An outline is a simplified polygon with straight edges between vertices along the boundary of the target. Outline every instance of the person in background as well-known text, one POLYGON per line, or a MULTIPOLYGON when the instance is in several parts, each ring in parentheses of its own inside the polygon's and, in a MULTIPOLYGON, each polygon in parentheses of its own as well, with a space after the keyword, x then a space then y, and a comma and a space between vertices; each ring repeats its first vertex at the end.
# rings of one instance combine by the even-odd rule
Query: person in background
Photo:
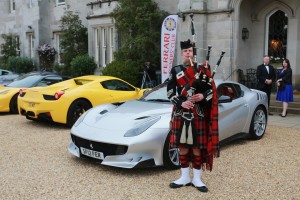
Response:
POLYGON ((156 86, 156 73, 150 61, 146 61, 144 64, 144 69, 145 83, 145 87, 148 88, 152 88, 156 86))
POLYGON ((282 117, 286 117, 287 113, 288 105, 289 102, 293 102, 293 96, 292 77, 292 71, 289 60, 288 59, 284 59, 282 64, 282 68, 279 73, 277 82, 278 89, 277 93, 276 100, 284 102, 283 103, 283 109, 281 114, 278 114, 282 117))
MULTIPOLYGON (((268 108, 270 105, 270 97, 272 88, 272 84, 275 80, 276 79, 276 75, 275 70, 273 66, 269 64, 270 60, 270 57, 267 55, 265 55, 263 59, 263 64, 259 65, 257 68, 256 75, 258 83, 257 84, 257 89, 262 91, 266 93, 268 97, 268 108)), ((273 115, 273 114, 269 112, 269 115, 273 115)))
POLYGON ((170 183, 170 188, 178 188, 184 186, 193 186, 201 192, 207 192, 208 189, 201 179, 202 174, 202 170, 212 170, 213 158, 219 156, 218 119, 218 104, 216 91, 216 87, 209 70, 201 65, 197 65, 197 63, 193 63, 193 45, 189 40, 180 42, 181 52, 183 63, 184 64, 172 67, 167 87, 167 95, 173 105, 171 123, 170 146, 172 148, 179 148, 179 156, 181 168, 181 177, 178 179, 170 183), (205 85, 201 85, 204 75, 212 81, 205 85), (193 179, 190 178, 190 165, 193 169, 193 179), (210 89, 206 89, 206 85, 208 85, 211 84, 210 89), (202 74, 202 78, 200 78, 200 74, 202 74))

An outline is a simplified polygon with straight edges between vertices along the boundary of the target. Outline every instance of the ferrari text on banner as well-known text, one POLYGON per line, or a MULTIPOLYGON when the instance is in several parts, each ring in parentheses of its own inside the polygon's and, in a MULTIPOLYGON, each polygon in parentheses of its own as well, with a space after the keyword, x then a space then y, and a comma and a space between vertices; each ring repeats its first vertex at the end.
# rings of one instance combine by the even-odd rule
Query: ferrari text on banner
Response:
POLYGON ((169 73, 172 67, 174 57, 176 42, 176 35, 178 23, 177 24, 178 19, 178 15, 171 15, 167 17, 166 17, 164 21, 163 20, 161 35, 161 74, 162 82, 163 82, 169 77, 169 73))

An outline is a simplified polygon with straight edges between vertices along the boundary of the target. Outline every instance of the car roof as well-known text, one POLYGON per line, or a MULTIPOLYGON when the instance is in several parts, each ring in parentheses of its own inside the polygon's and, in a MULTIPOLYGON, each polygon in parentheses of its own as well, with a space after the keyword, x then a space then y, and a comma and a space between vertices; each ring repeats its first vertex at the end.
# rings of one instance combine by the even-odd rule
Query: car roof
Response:
POLYGON ((98 80, 97 81, 101 80, 100 81, 115 79, 121 80, 119 78, 110 76, 106 76, 92 75, 85 75, 87 76, 82 76, 74 78, 75 79, 84 79, 94 81, 98 80))
POLYGON ((33 72, 29 72, 23 75, 59 75, 59 74, 55 72, 41 71, 31 71, 33 72))

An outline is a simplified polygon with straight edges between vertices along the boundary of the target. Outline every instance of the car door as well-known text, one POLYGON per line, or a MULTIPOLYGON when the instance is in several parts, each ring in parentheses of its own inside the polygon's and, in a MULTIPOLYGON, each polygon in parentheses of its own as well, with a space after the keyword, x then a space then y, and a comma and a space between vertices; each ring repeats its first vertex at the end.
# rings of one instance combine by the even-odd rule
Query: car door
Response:
POLYGON ((219 103, 219 124, 220 140, 222 140, 231 136, 237 133, 239 133, 243 131, 248 115, 249 111, 249 106, 247 102, 243 96, 243 92, 238 84, 230 83, 224 83, 220 85, 219 85, 217 90, 218 96, 219 97, 223 95, 224 96, 228 96, 231 98, 231 102, 223 103, 219 103))
POLYGON ((138 98, 139 93, 136 90, 136 88, 120 80, 116 80, 116 79, 114 80, 107 80, 102 82, 101 84, 106 92, 110 95, 114 102, 120 102, 134 99, 138 98))

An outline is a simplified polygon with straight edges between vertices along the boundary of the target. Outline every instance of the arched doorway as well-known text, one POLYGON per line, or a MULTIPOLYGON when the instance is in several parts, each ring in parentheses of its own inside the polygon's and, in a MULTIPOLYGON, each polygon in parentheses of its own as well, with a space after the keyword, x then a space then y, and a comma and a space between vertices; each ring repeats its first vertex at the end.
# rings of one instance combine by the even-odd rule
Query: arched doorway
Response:
POLYGON ((266 44, 267 51, 266 53, 270 56, 271 60, 271 62, 280 67, 283 59, 286 58, 287 54, 287 47, 288 17, 286 13, 280 10, 278 10, 270 14, 267 18, 267 33, 268 37, 266 41, 269 44, 266 44))

